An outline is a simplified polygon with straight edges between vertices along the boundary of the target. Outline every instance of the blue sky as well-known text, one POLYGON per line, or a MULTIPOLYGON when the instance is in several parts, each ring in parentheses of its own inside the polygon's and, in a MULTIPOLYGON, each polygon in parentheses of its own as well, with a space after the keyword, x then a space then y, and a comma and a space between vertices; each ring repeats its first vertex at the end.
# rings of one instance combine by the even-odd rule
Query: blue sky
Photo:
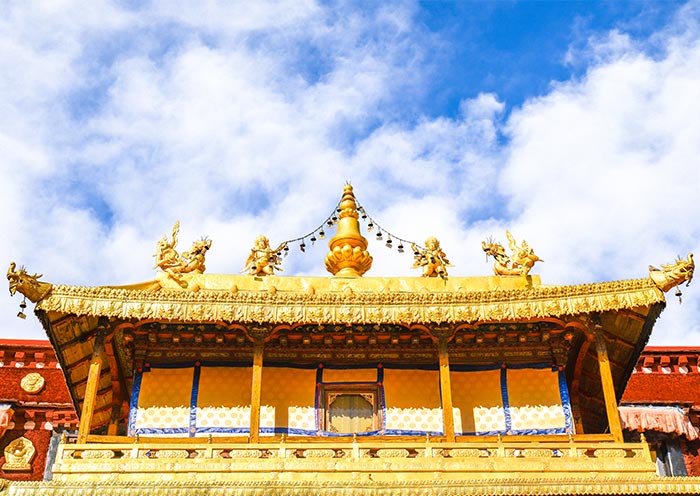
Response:
MULTIPOLYGON (((667 263, 698 248, 700 224, 696 205, 700 130, 700 2, 489 1, 485 2, 317 2, 313 0, 279 0, 268 2, 73 2, 56 2, 0 2, 0 112, 0 259, 24 264, 51 282, 81 285, 123 284, 152 279, 154 243, 180 219, 182 249, 204 234, 214 239, 207 263, 209 272, 238 273, 257 234, 266 234, 273 243, 303 235, 321 223, 339 199, 344 181, 351 180, 362 203, 381 225, 398 236, 419 242, 436 235, 453 263, 453 276, 490 275, 479 243, 490 235, 505 242, 505 229, 526 240, 546 262, 535 270, 548 285, 646 277, 648 264, 667 263)), ((680 306, 672 297, 652 337, 652 344, 700 344, 700 296, 691 284, 680 306)), ((19 299, 0 298, 0 336, 42 338, 38 321, 15 319, 19 299)), ((324 275, 325 243, 317 243, 302 254, 297 249, 284 261, 286 275, 324 275)), ((375 241, 370 248, 376 261, 369 276, 412 275, 410 253, 401 256, 375 241)))
POLYGON ((438 64, 435 72, 441 75, 430 89, 426 111, 434 115, 454 115, 462 99, 474 97, 483 92, 494 92, 511 107, 520 105, 528 98, 547 93, 552 81, 560 81, 582 76, 587 64, 568 62, 566 55, 569 51, 584 48, 590 37, 616 29, 622 30, 635 40, 646 40, 655 30, 669 22, 683 2, 669 1, 544 1, 464 1, 452 2, 434 1, 422 2, 418 22, 446 41, 435 54, 438 64))

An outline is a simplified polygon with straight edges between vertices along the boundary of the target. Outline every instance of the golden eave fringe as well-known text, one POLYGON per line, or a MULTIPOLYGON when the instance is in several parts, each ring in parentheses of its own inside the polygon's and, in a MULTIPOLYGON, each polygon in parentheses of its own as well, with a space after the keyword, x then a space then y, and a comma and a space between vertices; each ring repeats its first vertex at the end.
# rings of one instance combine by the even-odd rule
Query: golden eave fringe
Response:
POLYGON ((193 322, 227 322, 293 324, 297 323, 330 324, 467 323, 490 321, 522 320, 631 309, 665 302, 664 296, 650 278, 570 286, 543 286, 521 289, 478 291, 432 292, 334 292, 313 294, 298 292, 201 290, 193 292, 165 289, 154 291, 100 287, 53 286, 51 294, 36 305, 38 310, 83 316, 104 316, 122 319, 160 319, 193 322))

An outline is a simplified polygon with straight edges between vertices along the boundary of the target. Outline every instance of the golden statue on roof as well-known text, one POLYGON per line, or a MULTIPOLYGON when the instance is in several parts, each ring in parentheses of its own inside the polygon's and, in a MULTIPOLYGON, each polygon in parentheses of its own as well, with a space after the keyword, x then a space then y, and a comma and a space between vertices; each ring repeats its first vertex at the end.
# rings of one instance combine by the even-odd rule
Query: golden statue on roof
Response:
POLYGON ((446 267, 450 265, 449 261, 441 248, 438 240, 434 237, 429 237, 425 243, 425 249, 420 248, 412 242, 411 246, 414 252, 414 256, 415 260, 412 268, 418 268, 422 267, 423 270, 422 277, 440 277, 445 280, 448 275, 446 267))
POLYGON ((360 233, 357 208, 352 185, 346 184, 344 188, 343 196, 339 206, 340 211, 338 215, 338 232, 329 242, 330 250, 325 259, 325 263, 327 270, 337 277, 360 277, 371 268, 373 259, 367 250, 368 242, 360 233))
POLYGON ((168 274, 168 276, 183 286, 181 274, 192 273, 202 273, 206 270, 205 263, 205 257, 206 253, 211 246, 211 240, 204 238, 194 242, 190 250, 181 254, 178 253, 175 248, 178 242, 179 229, 180 225, 178 220, 173 227, 170 240, 168 240, 167 235, 158 241, 155 256, 156 261, 155 268, 159 268, 168 274))
POLYGON ((249 275, 260 276, 265 276, 274 275, 274 271, 282 271, 281 264, 281 251, 287 247, 287 242, 283 242, 275 249, 271 249, 269 241, 266 236, 261 235, 256 238, 255 243, 248 258, 244 269, 249 275))
POLYGON ((650 276, 654 282, 662 291, 666 292, 675 287, 687 281, 686 286, 688 286, 692 280, 695 266, 692 252, 689 253, 685 261, 679 257, 675 263, 671 264, 661 264, 661 270, 651 265, 649 266, 650 276))
POLYGON ((506 235, 509 242, 509 247, 512 253, 510 256, 507 255, 503 246, 492 239, 486 241, 482 241, 482 248, 487 256, 491 256, 495 259, 494 268, 495 275, 519 275, 526 277, 536 262, 540 261, 545 262, 537 256, 524 239, 519 247, 516 240, 508 230, 506 230, 506 235))

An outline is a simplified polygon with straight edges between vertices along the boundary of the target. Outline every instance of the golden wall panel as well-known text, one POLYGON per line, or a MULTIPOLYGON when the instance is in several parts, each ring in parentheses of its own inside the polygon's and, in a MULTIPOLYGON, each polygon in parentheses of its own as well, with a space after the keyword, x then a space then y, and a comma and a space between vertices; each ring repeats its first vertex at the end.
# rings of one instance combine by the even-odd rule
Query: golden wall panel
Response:
POLYGON ((500 369, 483 371, 450 371, 453 405, 459 412, 461 419, 461 433, 478 433, 498 431, 503 431, 506 427, 501 388, 500 369))
POLYGON ((261 412, 261 427, 268 427, 296 429, 308 431, 316 431, 315 399, 316 383, 316 369, 305 369, 278 367, 264 367, 262 378, 261 405, 270 409, 270 416, 264 422, 264 417, 261 412))
POLYGON ((143 372, 138 402, 138 408, 161 407, 185 407, 189 408, 191 399, 194 374, 194 368, 188 367, 186 368, 154 368, 143 372))
POLYGON ((201 408, 234 407, 249 406, 251 401, 252 367, 221 367, 203 366, 200 371, 199 386, 197 401, 197 406, 201 408))
POLYGON ((507 374, 508 392, 512 425, 513 430, 551 429, 556 428, 564 428, 566 424, 558 382, 558 373, 548 369, 509 369, 507 374))

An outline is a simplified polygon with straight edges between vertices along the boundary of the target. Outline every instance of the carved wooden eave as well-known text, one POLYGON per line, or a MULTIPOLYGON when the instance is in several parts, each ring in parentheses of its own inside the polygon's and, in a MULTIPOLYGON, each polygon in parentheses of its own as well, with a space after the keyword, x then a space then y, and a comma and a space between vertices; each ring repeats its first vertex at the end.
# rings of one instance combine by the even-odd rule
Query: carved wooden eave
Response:
POLYGON ((82 287, 55 285, 50 295, 38 303, 36 308, 47 313, 72 314, 79 316, 104 316, 116 319, 151 319, 190 322, 225 322, 291 324, 302 322, 311 324, 466 323, 493 321, 511 321, 577 315, 637 308, 665 302, 664 295, 650 279, 642 279, 568 286, 539 286, 523 287, 517 277, 452 278, 448 280, 408 278, 369 278, 340 280, 324 278, 267 277, 259 279, 257 287, 243 290, 242 285, 255 278, 223 276, 232 285, 226 288, 215 287, 217 276, 200 275, 194 280, 201 289, 194 292, 172 289, 146 291, 139 289, 100 287, 82 287), (478 289, 471 289, 480 282, 478 289))
POLYGON ((134 368, 148 359, 193 360, 182 355, 185 350, 213 360, 250 360, 255 330, 264 329, 267 360, 381 362, 380 353, 393 352, 383 359, 435 363, 436 357, 432 342, 446 329, 450 340, 448 345, 453 363, 502 363, 533 361, 556 363, 566 368, 572 395, 588 432, 602 432, 606 425, 597 356, 592 341, 591 316, 600 319, 609 354, 616 393, 620 396, 657 317, 665 303, 664 295, 649 278, 570 286, 543 286, 537 277, 498 276, 461 278, 339 278, 263 277, 198 274, 188 276, 188 292, 161 273, 158 283, 164 288, 154 292, 152 282, 123 287, 81 287, 54 285, 49 295, 37 303, 36 310, 59 357, 77 410, 81 408, 99 318, 109 323, 93 421, 95 429, 125 415, 134 368))

